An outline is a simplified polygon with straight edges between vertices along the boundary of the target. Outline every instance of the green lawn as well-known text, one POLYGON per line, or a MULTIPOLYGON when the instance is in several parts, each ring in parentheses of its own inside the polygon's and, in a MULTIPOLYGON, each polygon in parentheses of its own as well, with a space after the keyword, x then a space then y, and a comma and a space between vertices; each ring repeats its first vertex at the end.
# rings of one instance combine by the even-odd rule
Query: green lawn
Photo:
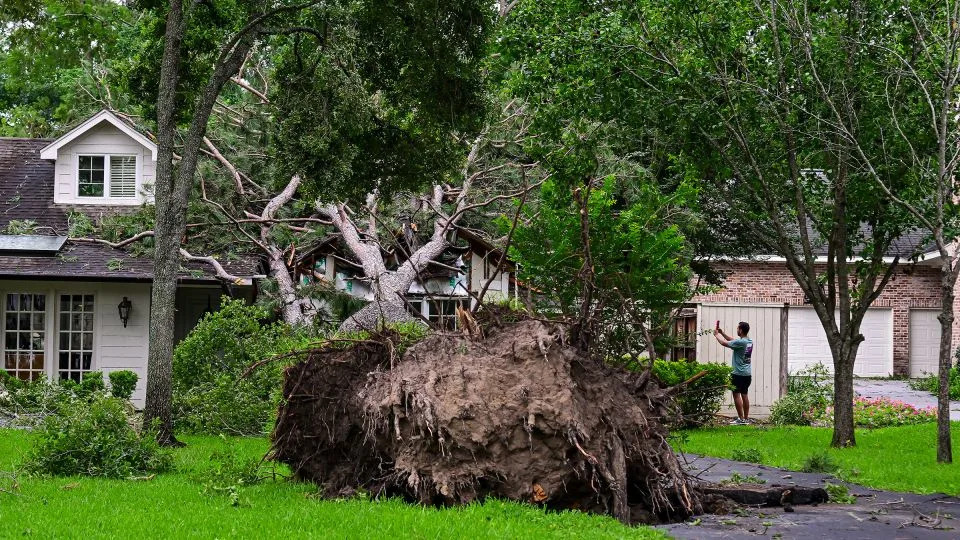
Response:
POLYGON ((832 431, 826 428, 796 427, 734 426, 686 431, 687 441, 675 445, 686 452, 731 459, 734 451, 738 449, 756 448, 762 452, 763 464, 797 470, 810 455, 827 450, 841 467, 840 477, 855 483, 875 488, 922 493, 940 492, 952 495, 960 495, 960 423, 954 422, 952 428, 954 465, 936 464, 936 425, 932 423, 919 425, 868 430, 859 428, 856 433, 857 447, 842 449, 829 448, 832 431))
MULTIPOLYGON (((31 536, 41 538, 162 538, 289 538, 293 537, 350 538, 398 537, 403 538, 502 538, 517 537, 664 538, 660 532, 645 528, 628 528, 613 519, 574 512, 548 513, 530 506, 498 501, 462 508, 439 510, 406 504, 397 500, 374 502, 361 500, 333 501, 310 497, 317 489, 311 485, 282 479, 240 489, 241 507, 232 507, 229 496, 204 494, 199 472, 208 464, 211 453, 235 443, 244 455, 260 456, 268 449, 267 440, 232 438, 225 441, 214 437, 183 437, 189 446, 175 451, 176 470, 148 480, 109 480, 85 478, 44 478, 18 477, 19 487, 12 493, 0 493, 0 538, 31 536)), ((30 444, 30 434, 13 430, 0 430, 0 471, 12 471, 30 444)), ((0 488, 9 490, 11 481, 0 474, 0 488)))

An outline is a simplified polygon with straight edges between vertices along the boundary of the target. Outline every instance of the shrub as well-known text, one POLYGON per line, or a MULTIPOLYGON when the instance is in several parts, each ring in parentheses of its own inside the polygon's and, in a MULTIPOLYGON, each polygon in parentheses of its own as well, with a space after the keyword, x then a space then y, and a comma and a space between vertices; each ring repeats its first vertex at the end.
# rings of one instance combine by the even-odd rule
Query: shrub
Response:
POLYGON ((691 383, 678 394, 678 403, 682 417, 682 424, 688 426, 702 425, 712 421, 722 405, 724 393, 729 387, 731 369, 727 365, 710 363, 704 364, 685 361, 677 361, 655 360, 652 374, 666 386, 673 386, 688 380, 703 371, 708 372, 704 376, 691 383))
POLYGON ((731 458, 736 461, 755 463, 762 463, 763 460, 761 450, 754 448, 740 448, 734 450, 732 453, 731 458))
MULTIPOLYGON (((939 378, 937 374, 932 374, 925 377, 911 380, 909 384, 913 389, 917 390, 926 391, 935 394, 939 394, 939 378)), ((955 367, 950 370, 949 383, 949 396, 951 400, 960 400, 960 368, 955 367)))
POLYGON ((161 449, 151 434, 140 435, 131 425, 122 401, 115 398, 99 395, 90 402, 77 402, 63 408, 58 414, 47 416, 41 423, 36 440, 28 455, 25 465, 29 472, 59 476, 79 475, 116 478, 125 478, 135 475, 162 471, 169 468, 172 461, 169 453, 161 449))
POLYGON ((124 400, 129 400, 135 390, 139 377, 135 372, 128 370, 122 370, 109 373, 109 377, 112 396, 124 400))
MULTIPOLYGON (((932 407, 924 409, 918 408, 900 401, 893 401, 886 398, 873 399, 857 398, 853 402, 854 425, 860 427, 873 428, 910 425, 936 421, 936 409, 932 407)), ((834 406, 819 407, 807 413, 807 419, 811 424, 821 426, 829 426, 833 424, 834 406)))
POLYGON ((243 379, 239 380, 226 375, 219 378, 212 384, 203 384, 185 390, 179 393, 174 403, 174 413, 177 428, 188 432, 239 435, 256 435, 268 432, 277 409, 281 392, 281 382, 273 377, 264 377, 253 380, 243 379))
POLYGON ((832 386, 830 382, 830 374, 823 365, 817 365, 800 371, 788 379, 788 393, 772 405, 770 418, 771 422, 777 425, 810 425, 808 414, 811 410, 822 409, 832 402, 832 386))
POLYGON ((92 371, 83 374, 83 378, 77 388, 77 393, 80 398, 88 398, 98 393, 103 393, 105 389, 104 377, 102 371, 92 371))
POLYGON ((838 470, 839 466, 831 455, 823 451, 821 451, 810 456, 805 460, 801 468, 801 472, 814 473, 832 473, 838 470))
POLYGON ((221 310, 207 314, 175 350, 173 362, 173 414, 176 428, 196 433, 250 435, 263 434, 272 421, 281 392, 283 363, 270 361, 245 378, 241 378, 245 371, 256 362, 302 347, 309 337, 295 332, 285 324, 268 322, 271 314, 262 307, 224 297, 221 310))

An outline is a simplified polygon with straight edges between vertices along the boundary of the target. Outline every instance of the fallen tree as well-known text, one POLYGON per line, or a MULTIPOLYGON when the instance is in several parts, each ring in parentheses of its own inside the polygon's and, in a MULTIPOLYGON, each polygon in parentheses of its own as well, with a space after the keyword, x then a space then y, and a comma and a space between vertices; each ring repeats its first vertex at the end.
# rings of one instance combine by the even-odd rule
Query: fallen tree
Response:
POLYGON ((567 341, 566 327, 530 320, 491 329, 480 342, 461 335, 435 334, 397 355, 398 335, 388 330, 347 347, 317 350, 286 371, 283 403, 273 435, 273 458, 288 464, 298 477, 319 483, 332 497, 362 488, 378 495, 398 495, 427 504, 461 504, 491 496, 527 501, 553 508, 576 508, 610 514, 625 522, 635 521, 630 516, 655 516, 659 520, 676 520, 702 511, 701 497, 667 442, 667 431, 660 419, 672 412, 672 389, 664 389, 648 376, 616 370, 585 357, 567 341))

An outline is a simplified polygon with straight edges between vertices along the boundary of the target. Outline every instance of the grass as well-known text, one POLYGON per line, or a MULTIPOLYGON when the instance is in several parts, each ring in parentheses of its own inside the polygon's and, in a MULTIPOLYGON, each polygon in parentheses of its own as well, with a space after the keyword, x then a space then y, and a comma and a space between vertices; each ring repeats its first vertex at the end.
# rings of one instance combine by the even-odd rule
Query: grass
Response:
POLYGON ((782 427, 760 428, 749 426, 737 426, 690 430, 686 432, 686 442, 676 445, 686 452, 731 459, 744 448, 761 448, 763 464, 799 471, 812 456, 826 452, 839 466, 838 476, 848 481, 874 488, 919 493, 945 493, 951 495, 960 495, 960 423, 954 421, 952 429, 954 464, 945 465, 936 463, 936 425, 932 423, 908 426, 856 431, 857 447, 839 449, 829 448, 833 430, 826 428, 798 427, 782 427))
MULTIPOLYGON (((468 537, 473 538, 539 537, 556 538, 666 538, 661 532, 647 528, 627 528, 612 518, 574 512, 547 512, 531 506, 496 500, 460 508, 437 509, 407 504, 398 500, 370 501, 357 498, 338 501, 317 499, 315 486, 282 479, 240 488, 241 506, 233 507, 227 495, 204 494, 200 472, 209 466, 210 454, 234 444, 241 455, 262 457, 269 443, 263 438, 227 438, 182 436, 189 446, 175 451, 176 470, 147 480, 113 480, 86 478, 36 478, 19 475, 17 489, 11 489, 10 480, 0 478, 0 499, 0 537, 27 536, 42 538, 152 538, 163 537, 190 538, 369 538, 373 537, 426 538, 468 537)), ((0 430, 0 471, 13 471, 30 443, 30 433, 13 430, 0 430)))

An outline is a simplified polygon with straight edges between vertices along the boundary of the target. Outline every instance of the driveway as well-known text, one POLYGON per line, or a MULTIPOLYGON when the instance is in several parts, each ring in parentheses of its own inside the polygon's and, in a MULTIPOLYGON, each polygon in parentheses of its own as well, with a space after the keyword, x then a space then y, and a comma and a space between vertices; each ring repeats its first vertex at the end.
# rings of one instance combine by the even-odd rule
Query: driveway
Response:
POLYGON ((743 507, 731 515, 704 515, 682 523, 659 526, 661 530, 676 538, 687 539, 744 538, 773 538, 809 540, 823 538, 842 540, 929 539, 960 538, 960 498, 940 494, 922 495, 877 490, 841 482, 830 475, 795 472, 759 465, 688 454, 684 455, 689 473, 711 483, 729 479, 735 472, 745 476, 755 476, 765 480, 767 486, 782 485, 822 486, 827 482, 846 485, 857 500, 855 504, 823 504, 816 506, 796 506, 792 513, 778 507, 765 508, 743 507))
MULTIPOLYGON (((926 392, 911 389, 907 381, 900 380, 854 379, 854 390, 858 396, 868 398, 878 398, 883 397, 904 402, 914 406, 924 408, 937 406, 936 396, 926 392)), ((950 417, 952 421, 960 421, 960 402, 954 400, 951 404, 951 412, 950 417)))

